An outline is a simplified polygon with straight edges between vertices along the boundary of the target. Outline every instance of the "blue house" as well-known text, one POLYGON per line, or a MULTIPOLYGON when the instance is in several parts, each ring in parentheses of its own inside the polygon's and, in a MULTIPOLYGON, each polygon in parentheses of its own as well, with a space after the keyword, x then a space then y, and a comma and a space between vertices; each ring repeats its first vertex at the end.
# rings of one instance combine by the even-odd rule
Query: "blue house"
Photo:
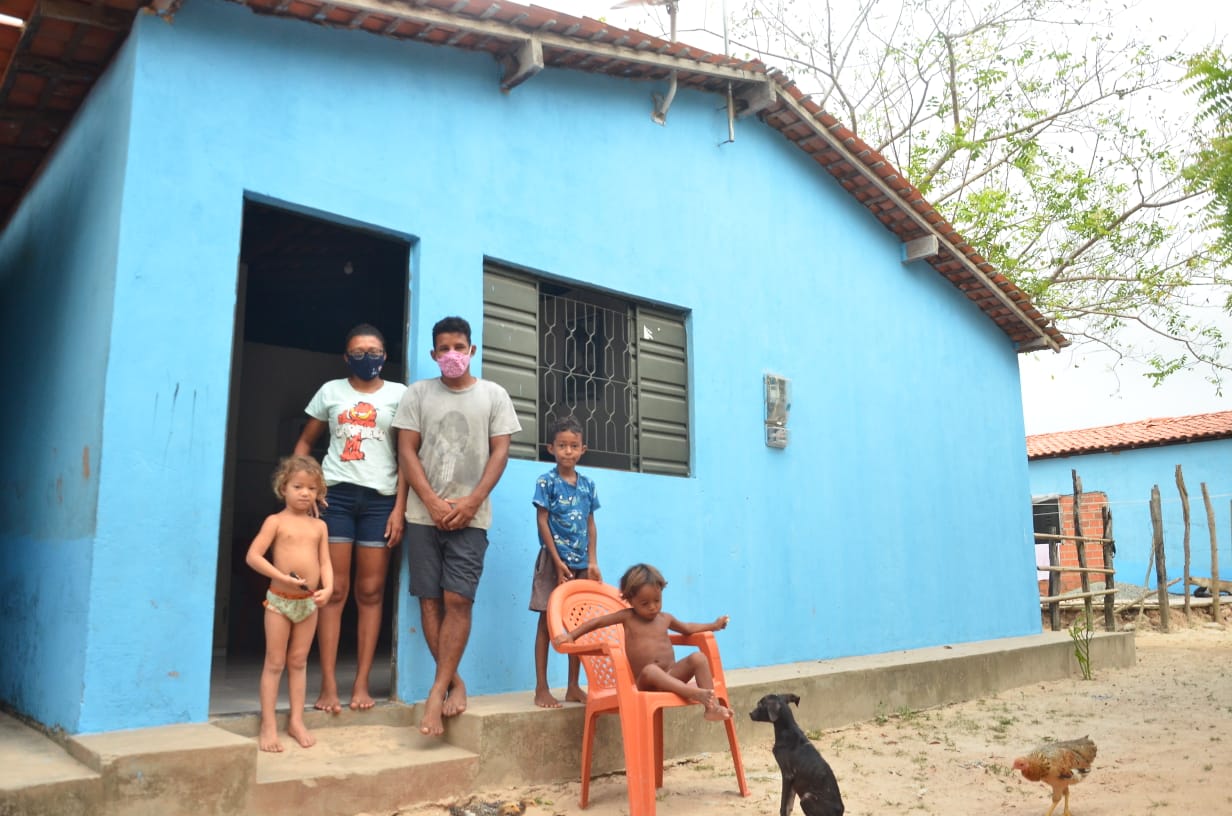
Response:
MULTIPOLYGON (((758 666, 1039 632, 1017 355, 1067 341, 877 153, 774 70, 586 19, 508 2, 322 0, 159 0, 136 14, 131 0, 84 3, 30 4, 25 27, 4 46, 8 78, 0 91, 0 153, 6 160, 0 253, 0 333, 11 406, 33 421, 12 422, 7 455, 0 460, 0 702, 47 726, 75 733, 205 720, 214 666, 260 649, 260 587, 241 555, 273 502, 267 476, 294 441, 308 396, 338 369, 344 331, 359 320, 376 323, 390 339, 389 379, 432 377, 430 325, 448 313, 471 319, 483 374, 509 387, 526 429, 494 497, 495 526, 463 671, 474 694, 531 688, 534 619, 526 610, 537 537, 530 500, 546 422, 563 410, 584 416, 591 452, 582 464, 599 485, 599 562, 611 580, 633 561, 652 561, 670 580, 667 603, 682 620, 731 615, 722 643, 728 667, 758 666)), ((431 673, 402 563, 393 580, 388 626, 397 699, 421 698, 431 673)))
MULTIPOLYGON (((1153 530, 1150 508, 1152 487, 1159 486, 1166 561, 1169 580, 1183 576, 1184 556, 1184 511, 1175 471, 1180 466, 1188 498, 1190 515, 1191 576, 1211 577, 1210 538, 1202 487, 1205 483, 1214 514, 1222 580, 1232 578, 1232 559, 1228 550, 1229 498, 1232 493, 1232 411, 1154 419, 1069 431, 1027 436, 1031 491, 1034 496, 1072 493, 1074 470, 1080 476, 1084 491, 1102 491, 1111 510, 1116 551, 1115 567, 1117 583, 1157 585, 1154 566, 1150 570, 1153 530)), ((1171 591, 1182 592, 1179 583, 1171 591)))

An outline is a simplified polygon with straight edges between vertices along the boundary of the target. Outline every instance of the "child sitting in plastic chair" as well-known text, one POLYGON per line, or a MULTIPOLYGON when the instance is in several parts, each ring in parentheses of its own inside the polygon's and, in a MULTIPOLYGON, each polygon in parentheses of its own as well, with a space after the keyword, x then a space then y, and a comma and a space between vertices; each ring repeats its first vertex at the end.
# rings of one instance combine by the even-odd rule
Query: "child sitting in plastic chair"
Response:
POLYGON ((663 589, 668 583, 654 566, 640 563, 629 568, 621 578, 619 587, 622 597, 631 607, 587 621, 571 631, 557 636, 553 642, 558 645, 570 642, 596 629, 618 624, 624 629, 627 658, 639 689, 646 691, 667 691, 703 705, 705 719, 715 721, 729 720, 733 712, 717 702, 713 689, 713 677, 705 656, 697 651, 677 663, 668 631, 689 635, 726 628, 729 618, 725 614, 711 623, 686 623, 661 610, 663 589))

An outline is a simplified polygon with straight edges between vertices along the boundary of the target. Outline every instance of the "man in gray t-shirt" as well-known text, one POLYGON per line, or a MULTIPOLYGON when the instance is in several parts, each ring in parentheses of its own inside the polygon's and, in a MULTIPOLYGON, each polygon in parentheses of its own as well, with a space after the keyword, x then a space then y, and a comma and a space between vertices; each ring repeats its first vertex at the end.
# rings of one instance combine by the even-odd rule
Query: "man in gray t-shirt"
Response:
POLYGON ((398 464, 410 489, 407 501, 405 538, 411 573, 411 592, 419 598, 424 637, 437 665, 420 728, 425 735, 442 736, 444 718, 461 713, 466 708, 466 690, 457 670, 469 636, 472 606, 482 570, 491 518, 489 495, 506 467, 511 436, 521 429, 508 393, 497 384, 472 376, 469 367, 474 351, 469 323, 460 317, 445 317, 434 326, 432 358, 439 364, 442 376, 413 383, 402 396, 392 423, 398 430, 398 464))

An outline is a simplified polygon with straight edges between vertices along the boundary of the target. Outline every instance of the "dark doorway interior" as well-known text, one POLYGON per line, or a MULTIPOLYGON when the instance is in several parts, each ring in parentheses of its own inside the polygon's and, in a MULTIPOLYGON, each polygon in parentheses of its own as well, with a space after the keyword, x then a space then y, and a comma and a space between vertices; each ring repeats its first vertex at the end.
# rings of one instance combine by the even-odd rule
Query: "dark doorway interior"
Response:
POLYGON ((1060 506, 1058 497, 1033 498, 1033 527, 1035 533, 1054 535, 1060 534, 1060 506))
MULTIPOLYGON (((1033 530, 1035 534, 1057 535, 1061 534, 1061 513, 1059 497, 1055 496, 1033 497, 1033 530)), ((1037 581, 1048 581, 1047 593, 1051 595, 1060 591, 1060 574, 1037 569, 1037 581)), ((1047 541, 1035 540, 1035 553, 1037 565, 1047 565, 1049 560, 1047 541)))
MULTIPOLYGON (((247 200, 244 208, 220 538, 214 637, 214 665, 210 714, 256 710, 257 676, 252 674, 251 695, 229 693, 220 679, 259 668, 264 648, 262 599, 268 582, 245 565, 245 553, 265 517, 282 506, 270 489, 270 476, 279 459, 290 453, 305 421, 304 408, 321 383, 347 375, 341 356, 345 335, 356 323, 372 323, 384 333, 388 358, 382 377, 392 381, 405 382, 410 243, 403 238, 338 223, 247 200)), ((344 695, 349 688, 355 650, 355 609, 349 599, 342 623, 338 679, 344 695)), ((398 569, 391 567, 373 684, 392 661, 392 596, 398 569)), ((315 699, 317 688, 310 668, 309 702, 315 699)), ((320 458, 328 441, 324 438, 315 454, 320 458)))

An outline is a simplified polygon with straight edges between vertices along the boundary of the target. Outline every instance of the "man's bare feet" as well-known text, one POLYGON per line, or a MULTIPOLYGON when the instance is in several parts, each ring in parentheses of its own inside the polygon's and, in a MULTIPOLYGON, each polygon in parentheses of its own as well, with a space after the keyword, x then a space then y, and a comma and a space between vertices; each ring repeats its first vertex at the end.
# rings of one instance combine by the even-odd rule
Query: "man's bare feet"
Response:
POLYGON ((336 693, 328 694, 323 691, 314 704, 314 709, 328 712, 334 714, 339 714, 342 710, 339 697, 336 693))
POLYGON ((313 746, 316 742, 315 738, 302 722, 298 723, 288 724, 287 732, 301 747, 306 748, 313 746))
POLYGON ((349 709, 362 711, 372 709, 375 705, 375 701, 371 696, 366 686, 362 687, 357 685, 353 688, 349 709))
POLYGON ((263 722, 261 725, 258 739, 260 750, 268 752, 281 752, 284 750, 277 736, 277 732, 276 723, 267 724, 263 722))
POLYGON ((536 706, 544 708, 554 709, 558 709, 562 707, 561 703, 553 696, 548 688, 536 688, 534 701, 536 706))
POLYGON ((725 721, 731 719, 733 713, 730 709, 715 702, 713 704, 704 706, 704 719, 711 721, 725 721))
POLYGON ((459 679, 455 679, 455 681, 449 690, 443 702, 442 713, 443 717, 451 717, 456 716, 464 712, 467 706, 467 697, 465 684, 459 679))
POLYGON ((424 704, 424 715, 421 721, 420 728, 421 733, 428 736, 439 737, 444 734, 442 711, 444 701, 430 692, 424 704))
POLYGON ((587 693, 578 686, 575 685, 568 688, 565 697, 566 701, 579 703, 583 705, 587 703, 587 693))

